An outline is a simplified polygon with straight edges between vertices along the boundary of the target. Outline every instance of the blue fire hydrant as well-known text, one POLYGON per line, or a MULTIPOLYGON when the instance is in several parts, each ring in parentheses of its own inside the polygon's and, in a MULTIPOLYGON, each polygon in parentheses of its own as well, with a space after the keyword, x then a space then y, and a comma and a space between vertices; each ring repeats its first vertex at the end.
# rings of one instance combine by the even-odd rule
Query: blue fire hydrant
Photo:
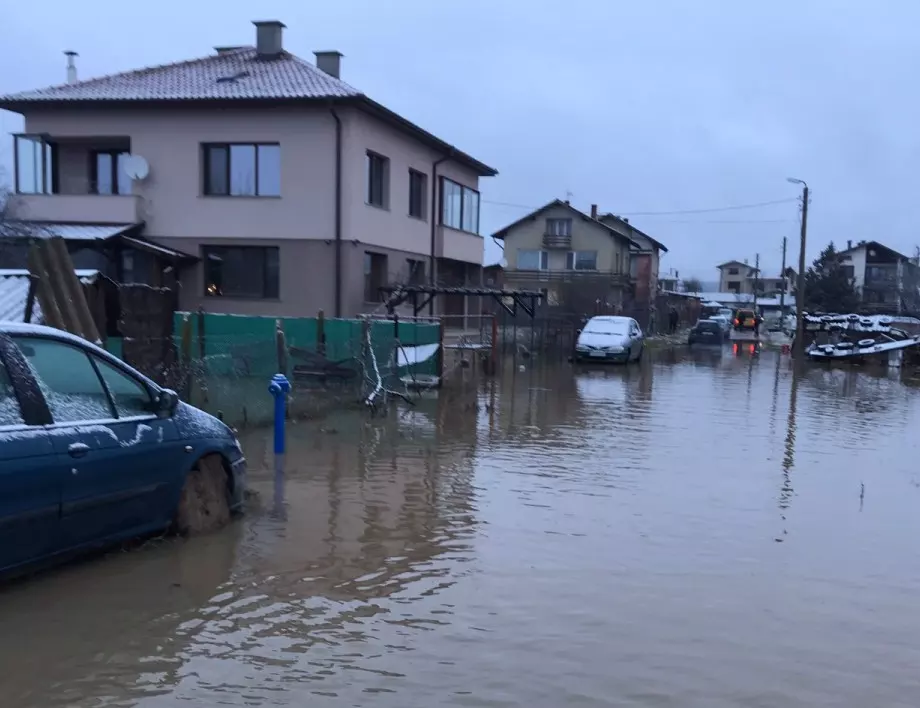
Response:
POLYGON ((285 453, 285 432, 287 396, 291 388, 290 383, 285 375, 278 373, 272 377, 268 390, 274 398, 274 451, 276 458, 285 453))

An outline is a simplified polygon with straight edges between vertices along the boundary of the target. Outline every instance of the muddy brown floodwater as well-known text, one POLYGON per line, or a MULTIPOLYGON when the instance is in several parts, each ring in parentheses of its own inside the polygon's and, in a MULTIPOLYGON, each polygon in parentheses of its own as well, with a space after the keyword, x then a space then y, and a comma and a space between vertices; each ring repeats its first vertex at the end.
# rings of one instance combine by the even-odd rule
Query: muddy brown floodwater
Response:
POLYGON ((521 372, 509 365, 494 390, 457 391, 373 421, 355 412, 292 427, 286 478, 274 480, 262 431, 245 438, 259 500, 245 517, 222 532, 185 542, 169 541, 84 562, 0 589, 1 706, 386 706, 759 706, 917 706, 920 693, 920 392, 899 376, 812 369, 794 378, 787 361, 769 352, 756 359, 717 352, 677 350, 658 354, 638 368, 574 372, 568 367, 521 372))

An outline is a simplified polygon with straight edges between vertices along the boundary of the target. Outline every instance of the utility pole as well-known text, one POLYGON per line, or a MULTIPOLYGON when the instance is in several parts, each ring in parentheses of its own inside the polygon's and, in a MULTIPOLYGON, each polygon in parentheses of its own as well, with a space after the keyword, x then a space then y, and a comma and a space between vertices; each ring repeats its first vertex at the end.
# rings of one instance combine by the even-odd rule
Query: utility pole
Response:
POLYGON ((753 308, 756 318, 757 312, 757 299, 759 284, 759 252, 755 256, 754 282, 753 285, 753 308))
POLYGON ((794 355, 801 360, 804 355, 804 317, 805 295, 805 262, 809 189, 808 184, 801 180, 793 180, 803 185, 802 202, 802 212, 799 261, 799 270, 797 277, 796 309, 797 313, 795 345, 794 355))
POLYGON ((780 304, 781 323, 785 321, 785 291, 787 286, 786 277, 786 264, 787 242, 787 238, 783 236, 782 249, 781 283, 780 304))

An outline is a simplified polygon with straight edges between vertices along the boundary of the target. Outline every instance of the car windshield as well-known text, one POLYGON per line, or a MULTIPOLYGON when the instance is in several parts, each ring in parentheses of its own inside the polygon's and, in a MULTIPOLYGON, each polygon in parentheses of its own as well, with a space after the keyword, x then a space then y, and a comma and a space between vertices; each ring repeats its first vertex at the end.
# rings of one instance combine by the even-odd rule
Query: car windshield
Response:
POLYGON ((628 327, 625 322, 612 321, 589 322, 584 331, 589 334, 610 335, 628 335, 628 327))

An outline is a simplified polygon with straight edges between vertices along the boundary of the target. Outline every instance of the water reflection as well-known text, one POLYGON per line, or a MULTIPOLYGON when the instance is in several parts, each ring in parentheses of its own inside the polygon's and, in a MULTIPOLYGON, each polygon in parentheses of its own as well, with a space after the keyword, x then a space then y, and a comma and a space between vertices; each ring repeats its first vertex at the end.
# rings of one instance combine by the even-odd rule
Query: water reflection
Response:
POLYGON ((914 598, 920 590, 920 552, 914 546, 920 478, 913 462, 920 453, 920 397, 894 373, 792 368, 778 353, 736 354, 728 347, 653 351, 640 365, 625 367, 541 367, 538 362, 508 362, 498 379, 428 397, 376 420, 350 410, 316 423, 293 423, 285 474, 273 474, 269 439, 252 433, 245 441, 258 498, 249 515, 226 532, 185 543, 168 542, 52 573, 0 591, 0 650, 5 706, 344 705, 691 705, 910 705, 920 686, 912 667, 920 658, 914 598))

